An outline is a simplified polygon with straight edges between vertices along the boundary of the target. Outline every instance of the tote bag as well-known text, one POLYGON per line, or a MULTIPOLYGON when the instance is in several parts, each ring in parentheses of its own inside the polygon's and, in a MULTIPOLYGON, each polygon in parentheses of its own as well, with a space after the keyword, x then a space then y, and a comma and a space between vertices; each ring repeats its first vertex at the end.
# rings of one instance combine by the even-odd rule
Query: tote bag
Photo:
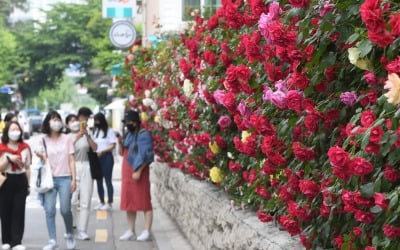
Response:
MULTIPOLYGON (((39 162, 39 164, 42 164, 38 170, 36 182, 35 187, 35 191, 39 193, 45 193, 53 189, 54 185, 52 173, 48 158, 45 163, 39 162)), ((48 156, 47 154, 47 150, 44 138, 43 139, 43 144, 45 149, 46 157, 48 156)))
POLYGON ((98 153, 94 152, 90 147, 89 152, 87 152, 89 161, 90 169, 90 171, 92 179, 101 179, 103 176, 101 169, 100 162, 97 154, 98 153))

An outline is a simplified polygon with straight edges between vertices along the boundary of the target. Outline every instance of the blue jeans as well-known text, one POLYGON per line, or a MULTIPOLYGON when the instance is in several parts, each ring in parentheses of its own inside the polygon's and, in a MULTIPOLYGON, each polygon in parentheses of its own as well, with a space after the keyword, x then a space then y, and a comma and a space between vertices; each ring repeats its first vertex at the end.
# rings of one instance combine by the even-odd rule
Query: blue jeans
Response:
POLYGON ((111 204, 113 203, 113 194, 114 192, 112 182, 112 174, 113 170, 114 160, 113 156, 111 152, 107 152, 107 153, 102 154, 99 158, 100 163, 103 176, 104 177, 100 179, 96 179, 99 198, 101 203, 105 203, 104 195, 103 178, 104 178, 106 184, 108 196, 108 203, 111 204))
POLYGON ((64 220, 65 227, 67 233, 72 234, 73 232, 73 219, 71 209, 71 196, 72 196, 70 188, 71 184, 71 176, 67 176, 65 177, 53 177, 54 184, 54 188, 50 191, 44 194, 44 206, 46 218, 47 229, 48 231, 49 239, 57 240, 56 233, 56 224, 55 220, 56 212, 56 203, 57 193, 59 194, 60 208, 61 214, 64 220))

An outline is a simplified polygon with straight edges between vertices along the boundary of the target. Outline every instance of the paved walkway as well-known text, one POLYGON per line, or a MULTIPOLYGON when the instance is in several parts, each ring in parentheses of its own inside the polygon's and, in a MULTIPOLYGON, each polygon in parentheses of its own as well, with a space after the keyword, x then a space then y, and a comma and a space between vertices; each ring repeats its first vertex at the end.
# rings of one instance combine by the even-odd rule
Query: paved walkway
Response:
MULTIPOLYGON (((88 233, 91 239, 88 241, 77 241, 76 249, 89 250, 182 250, 191 250, 193 249, 174 222, 160 206, 156 199, 154 193, 152 198, 154 215, 152 231, 152 239, 146 242, 132 241, 119 241, 119 237, 125 232, 127 228, 126 213, 119 210, 119 199, 121 183, 121 170, 120 157, 116 157, 116 162, 114 168, 113 177, 115 206, 110 211, 92 211, 90 217, 88 233)), ((45 220, 44 211, 36 197, 36 193, 31 193, 27 199, 26 222, 25 234, 23 239, 23 243, 28 249, 35 250, 41 250, 47 241, 47 232, 45 220)), ((57 210, 56 220, 57 234, 57 241, 61 249, 66 249, 65 241, 63 235, 65 231, 63 222, 59 210, 57 210)), ((136 230, 138 235, 144 228, 144 224, 143 213, 139 212, 137 218, 136 230)), ((96 185, 94 185, 94 189, 92 203, 92 207, 98 205, 96 185)))

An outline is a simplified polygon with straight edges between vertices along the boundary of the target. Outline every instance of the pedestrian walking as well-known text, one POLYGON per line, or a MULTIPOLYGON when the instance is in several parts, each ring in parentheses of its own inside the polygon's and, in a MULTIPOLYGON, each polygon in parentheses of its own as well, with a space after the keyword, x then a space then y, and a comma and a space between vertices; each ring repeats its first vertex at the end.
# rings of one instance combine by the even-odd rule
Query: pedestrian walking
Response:
POLYGON ((112 181, 112 175, 114 162, 114 158, 112 153, 116 145, 116 139, 115 132, 109 127, 105 117, 103 113, 98 113, 93 116, 94 124, 94 128, 93 132, 92 137, 97 145, 97 149, 96 151, 98 155, 103 176, 103 178, 96 179, 98 194, 100 202, 98 206, 95 207, 95 209, 100 210, 107 210, 112 207, 114 191, 112 181), (103 179, 104 179, 107 188, 107 192, 108 196, 107 205, 105 202, 105 196, 103 184, 103 179))
POLYGON ((120 237, 120 240, 126 240, 135 239, 139 241, 149 240, 153 218, 153 213, 151 200, 150 183, 149 174, 150 176, 150 169, 149 165, 154 161, 154 152, 151 132, 141 128, 141 123, 139 115, 136 111, 131 110, 126 113, 124 120, 125 125, 128 130, 124 137, 119 140, 119 153, 123 156, 121 198, 121 210, 126 211, 129 229, 120 237), (136 239, 135 227, 137 212, 144 211, 145 229, 136 239))
POLYGON ((88 133, 86 125, 91 113, 90 108, 87 113, 86 107, 78 110, 78 116, 73 114, 66 116, 66 123, 70 132, 69 134, 74 144, 76 172, 76 189, 72 196, 72 208, 73 216, 77 231, 76 239, 83 240, 89 240, 90 238, 87 232, 89 220, 91 201, 93 190, 93 180, 91 176, 89 161, 87 153, 91 147, 93 151, 96 151, 97 146, 88 133))
POLYGON ((75 249, 75 239, 73 235, 73 218, 71 210, 71 196, 76 188, 76 178, 74 152, 73 142, 70 136, 62 133, 63 125, 60 114, 55 111, 50 111, 46 116, 42 125, 42 131, 45 135, 41 143, 41 147, 36 152, 37 156, 44 162, 47 160, 52 170, 54 188, 46 193, 42 194, 44 208, 46 217, 46 221, 49 239, 48 243, 42 250, 52 250, 58 248, 56 233, 56 225, 55 221, 56 211, 56 201, 58 193, 60 205, 60 211, 63 218, 66 230, 66 241, 67 249, 75 249))
POLYGON ((23 141, 23 130, 17 121, 9 121, 4 128, 0 145, 0 172, 5 172, 7 177, 0 189, 0 212, 2 239, 2 249, 25 250, 26 248, 22 243, 22 239, 24 234, 25 224, 25 212, 26 198, 29 193, 30 167, 32 157, 29 145, 23 141))

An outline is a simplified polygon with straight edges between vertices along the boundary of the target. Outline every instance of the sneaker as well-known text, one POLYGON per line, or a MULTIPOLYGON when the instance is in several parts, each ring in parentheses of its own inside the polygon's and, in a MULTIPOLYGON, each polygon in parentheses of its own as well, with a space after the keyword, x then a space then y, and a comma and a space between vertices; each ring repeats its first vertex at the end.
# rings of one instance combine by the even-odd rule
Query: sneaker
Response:
POLYGON ((58 246, 57 245, 56 241, 54 239, 50 239, 48 243, 44 248, 43 246, 43 250, 53 250, 57 249, 58 246))
POLYGON ((17 245, 12 248, 12 250, 26 250, 26 247, 20 244, 21 245, 17 245))
POLYGON ((68 236, 66 240, 67 249, 75 249, 76 242, 74 237, 73 234, 68 234, 68 236))
POLYGON ((106 205, 101 203, 99 204, 94 207, 93 206, 93 210, 99 210, 104 206, 106 205))
POLYGON ((2 246, 2 250, 6 250, 10 249, 10 245, 8 244, 3 244, 2 246))
POLYGON ((102 211, 106 210, 109 210, 110 206, 108 204, 104 204, 97 210, 104 210, 102 211))
POLYGON ((134 233, 130 230, 128 230, 118 239, 122 241, 135 240, 136 236, 135 237, 135 233, 134 233))
POLYGON ((81 240, 90 240, 90 238, 88 234, 85 232, 81 231, 76 235, 76 239, 81 240))
POLYGON ((137 237, 137 241, 146 241, 150 239, 150 233, 146 230, 145 230, 137 237))

